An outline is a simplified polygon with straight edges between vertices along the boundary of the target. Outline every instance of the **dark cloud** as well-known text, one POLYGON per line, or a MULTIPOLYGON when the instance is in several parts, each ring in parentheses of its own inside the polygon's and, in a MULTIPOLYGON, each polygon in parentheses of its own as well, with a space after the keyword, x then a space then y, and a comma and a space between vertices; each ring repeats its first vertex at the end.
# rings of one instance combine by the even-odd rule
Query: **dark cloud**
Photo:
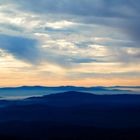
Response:
POLYGON ((0 23, 0 27, 3 29, 11 31, 19 32, 21 32, 19 33, 24 32, 24 28, 22 27, 11 24, 7 23, 0 23))
POLYGON ((39 14, 53 14, 58 15, 59 19, 64 17, 68 19, 69 20, 75 20, 81 22, 93 24, 93 23, 102 24, 108 26, 116 27, 128 33, 137 41, 140 39, 140 11, 140 1, 138 0, 41 0, 37 1, 31 0, 26 1, 24 0, 19 0, 17 1, 13 0, 14 3, 18 5, 19 9, 24 11, 25 12, 33 12, 39 14))
MULTIPOLYGON (((132 15, 129 13, 129 10, 134 10, 134 13, 136 10, 140 10, 138 8, 138 4, 140 4, 140 2, 137 0, 133 0, 136 2, 134 2, 131 0, 91 0, 58 0, 43 0, 37 1, 29 0, 27 1, 23 0, 19 0, 15 2, 20 5, 19 6, 20 8, 25 7, 23 8, 32 12, 42 13, 46 13, 47 15, 47 12, 52 13, 71 14, 75 15, 88 16, 115 17, 128 17, 132 15), (123 10, 128 10, 128 11, 124 11, 123 13, 123 10)), ((14 1, 16 0, 12 0, 14 1)))
POLYGON ((119 28, 121 30, 125 32, 132 37, 132 39, 139 42, 140 38, 140 1, 138 0, 52 0, 41 0, 37 1, 31 0, 26 1, 24 0, 17 0, 19 1, 13 0, 6 0, 6 1, 2 3, 10 3, 15 4, 19 11, 24 11, 25 13, 32 12, 30 13, 42 14, 47 16, 51 14, 55 15, 55 19, 62 19, 73 20, 77 22, 81 22, 91 24, 99 24, 111 27, 119 28))
POLYGON ((12 36, 8 35, 0 34, 0 49, 1 49, 8 53, 13 55, 16 58, 20 60, 22 60, 27 62, 32 63, 34 64, 39 63, 40 59, 40 47, 39 49, 37 40, 33 39, 26 38, 22 37, 12 36))

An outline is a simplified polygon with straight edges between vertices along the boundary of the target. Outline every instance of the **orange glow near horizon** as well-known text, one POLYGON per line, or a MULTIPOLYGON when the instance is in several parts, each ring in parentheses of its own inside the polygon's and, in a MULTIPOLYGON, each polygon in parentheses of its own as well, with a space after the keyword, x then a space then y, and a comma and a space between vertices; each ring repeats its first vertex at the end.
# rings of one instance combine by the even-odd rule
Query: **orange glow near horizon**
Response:
POLYGON ((139 86, 139 79, 135 78, 128 79, 126 78, 121 79, 115 78, 114 79, 112 78, 104 79, 99 78, 95 79, 91 79, 75 80, 47 80, 49 81, 45 80, 34 80, 36 79, 32 80, 26 80, 24 81, 21 79, 16 80, 12 81, 6 80, 2 82, 0 80, 0 87, 9 87, 26 86, 38 86, 36 85, 45 86, 83 86, 87 87, 94 86, 139 86))

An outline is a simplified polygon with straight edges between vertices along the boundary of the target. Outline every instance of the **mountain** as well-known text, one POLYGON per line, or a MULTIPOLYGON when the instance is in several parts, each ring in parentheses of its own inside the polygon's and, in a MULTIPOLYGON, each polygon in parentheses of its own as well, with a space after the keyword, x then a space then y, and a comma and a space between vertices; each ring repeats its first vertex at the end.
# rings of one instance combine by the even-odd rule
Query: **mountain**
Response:
POLYGON ((140 139, 140 95, 129 95, 125 94, 119 95, 97 95, 86 92, 68 91, 54 94, 46 95, 39 97, 31 97, 26 99, 20 100, 9 101, 1 100, 0 103, 0 139, 13 139, 28 140, 32 139, 37 140, 66 140, 94 140, 92 139, 100 140, 104 139, 115 140, 121 139, 126 140, 135 140, 140 139))
POLYGON ((70 92, 65 92, 57 94, 46 95, 41 97, 33 97, 22 100, 11 101, 7 101, 1 100, 0 103, 1 104, 0 111, 0 120, 23 120, 27 121, 36 120, 43 120, 48 118, 51 119, 53 118, 52 116, 56 116, 59 118, 54 119, 60 121, 63 117, 63 122, 67 118, 70 122, 72 121, 77 123, 75 124, 81 124, 82 119, 87 121, 91 125, 95 125, 105 127, 129 127, 134 126, 134 127, 140 124, 140 95, 96 95, 85 92, 69 91, 70 92), (115 119, 116 121, 112 120, 112 124, 109 123, 110 119, 115 119), (79 115, 80 119, 78 120, 76 119, 79 115), (125 123, 128 121, 129 121, 134 123, 125 123), (50 113, 52 118, 49 118, 50 113), (133 122, 133 118, 135 121, 137 122, 133 122), (103 115, 104 119, 102 117, 103 115))
POLYGON ((104 91, 113 90, 111 91, 117 90, 118 92, 118 89, 110 89, 110 87, 104 87, 100 86, 96 87, 83 87, 69 86, 64 86, 52 87, 38 86, 23 86, 19 87, 10 87, 0 88, 0 90, 58 90, 63 91, 61 90, 70 91, 104 91))
POLYGON ((132 89, 123 89, 107 87, 83 87, 67 86, 50 87, 40 86, 23 86, 19 87, 10 87, 0 88, 0 93, 1 99, 23 99, 34 96, 38 96, 47 95, 55 93, 59 93, 64 92, 71 91, 88 92, 96 94, 133 94, 131 90, 132 89))

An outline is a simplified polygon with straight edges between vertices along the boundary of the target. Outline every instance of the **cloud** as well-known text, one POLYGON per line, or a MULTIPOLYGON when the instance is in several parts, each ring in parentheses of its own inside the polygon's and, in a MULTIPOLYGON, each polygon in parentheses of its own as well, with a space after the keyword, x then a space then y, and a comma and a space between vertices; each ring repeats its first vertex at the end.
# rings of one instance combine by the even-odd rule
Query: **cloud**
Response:
MULTIPOLYGON (((0 37, 0 45, 1 43, 0 49, 4 50, 5 52, 10 54, 19 60, 24 61, 33 65, 39 65, 47 63, 51 63, 55 65, 62 66, 60 67, 66 68, 79 67, 81 63, 82 64, 95 63, 120 63, 124 64, 129 63, 138 63, 140 58, 140 49, 138 48, 134 48, 118 47, 120 48, 112 47, 108 47, 97 45, 93 45, 92 46, 93 42, 79 42, 79 44, 75 43, 68 42, 64 40, 59 40, 53 41, 53 43, 48 43, 48 47, 42 47, 43 42, 41 43, 37 40, 35 39, 18 36, 14 36, 1 34, 0 37), (86 45, 87 47, 84 46, 86 45)), ((45 45, 47 45, 46 42, 45 45)), ((49 38, 48 41, 49 42, 49 38)))
POLYGON ((70 0, 59 0, 61 1, 55 0, 42 0, 38 1, 28 0, 28 2, 23 0, 19 0, 15 2, 15 0, 12 0, 21 8, 23 7, 27 10, 32 12, 43 13, 47 14, 48 13, 68 14, 86 16, 91 16, 110 17, 126 17, 126 18, 133 14, 136 11, 134 10, 138 10, 138 6, 139 2, 138 0, 134 0, 134 2, 131 0, 107 0, 109 1, 103 0, 76 0, 78 1, 70 0), (137 9, 133 9, 136 8, 137 6, 137 9), (126 11, 123 10, 125 9, 126 11))
POLYGON ((52 0, 42 0, 38 1, 30 0, 27 1, 23 0, 17 0, 19 1, 11 0, 13 1, 9 1, 9 3, 11 2, 15 4, 19 9, 19 10, 23 10, 25 12, 35 13, 43 15, 58 15, 58 17, 62 19, 64 18, 69 20, 73 20, 90 24, 96 23, 119 28, 130 34, 134 39, 138 40, 140 35, 140 26, 139 28, 140 20, 140 1, 138 0, 75 0, 52 0))
MULTIPOLYGON (((29 1, 21 0, 16 1, 14 0, 7 0, 4 2, 6 6, 6 4, 9 3, 9 10, 10 9, 16 8, 16 12, 20 11, 18 12, 24 11, 27 15, 30 14, 35 14, 41 17, 41 20, 47 20, 45 21, 52 20, 57 21, 51 24, 51 27, 55 23, 58 27, 58 23, 61 24, 56 20, 63 20, 70 21, 66 23, 70 23, 73 21, 86 24, 95 24, 117 28, 122 31, 129 35, 134 41, 138 41, 138 46, 140 38, 139 39, 140 33, 140 26, 139 28, 140 20, 140 1, 138 0, 75 0, 52 0, 39 0, 41 1, 27 0, 29 1), (12 5, 10 5, 11 2, 12 5)), ((63 29, 59 31, 63 31, 63 29)))
POLYGON ((76 79, 91 78, 107 78, 107 79, 112 77, 121 78, 125 78, 130 77, 128 78, 137 77, 135 78, 140 77, 140 72, 133 71, 131 72, 113 72, 109 73, 103 72, 102 73, 98 72, 76 72, 69 74, 67 74, 67 77, 70 79, 76 79))
POLYGON ((17 59, 35 65, 39 65, 46 62, 51 63, 65 67, 70 67, 74 65, 74 63, 85 63, 93 61, 92 59, 88 58, 84 58, 83 56, 78 58, 75 56, 71 56, 67 51, 64 55, 64 50, 58 50, 58 48, 52 49, 54 48, 42 48, 37 40, 29 38, 27 38, 19 36, 12 36, 8 35, 0 34, 0 45, 1 43, 0 49, 4 50, 6 53, 10 54, 17 59))
MULTIPOLYGON (((0 49, 11 55, 16 59, 28 63, 32 64, 33 67, 49 72, 53 71, 55 73, 56 69, 55 67, 62 69, 71 75, 85 78, 90 76, 97 77, 104 76, 105 74, 114 76, 125 75, 126 71, 122 68, 124 65, 129 67, 131 69, 125 76, 135 73, 135 69, 134 65, 138 64, 140 59, 140 50, 139 46, 140 34, 140 0, 41 0, 37 1, 33 0, 0 0, 0 15, 0 49), (52 67, 48 70, 48 65, 53 65, 53 69, 52 67), (121 67, 115 67, 113 70, 114 65, 121 65, 121 67), (122 72, 117 74, 117 70, 122 72), (133 70, 132 70, 131 64, 133 64, 133 70), (104 68, 108 66, 108 70, 104 68), (116 73, 112 73, 115 69, 116 73)), ((0 50, 0 57, 4 57, 3 54, 0 50)), ((62 71, 58 73, 61 75, 62 71)))
POLYGON ((26 37, 12 36, 8 35, 0 34, 0 49, 4 50, 5 52, 10 54, 14 56, 17 59, 25 61, 29 63, 35 64, 40 62, 40 54, 41 56, 40 47, 39 49, 37 40, 33 39, 25 38, 26 37))

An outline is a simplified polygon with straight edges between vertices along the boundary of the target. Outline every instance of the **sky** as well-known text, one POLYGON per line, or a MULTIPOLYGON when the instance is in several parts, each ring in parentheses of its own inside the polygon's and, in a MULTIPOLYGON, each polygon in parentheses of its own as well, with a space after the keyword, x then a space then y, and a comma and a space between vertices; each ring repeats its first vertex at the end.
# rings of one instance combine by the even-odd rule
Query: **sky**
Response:
POLYGON ((132 86, 140 85, 140 0, 0 0, 0 87, 10 86, 33 85, 58 86, 62 85, 87 86, 112 86, 116 85, 127 86, 131 85, 132 86))

